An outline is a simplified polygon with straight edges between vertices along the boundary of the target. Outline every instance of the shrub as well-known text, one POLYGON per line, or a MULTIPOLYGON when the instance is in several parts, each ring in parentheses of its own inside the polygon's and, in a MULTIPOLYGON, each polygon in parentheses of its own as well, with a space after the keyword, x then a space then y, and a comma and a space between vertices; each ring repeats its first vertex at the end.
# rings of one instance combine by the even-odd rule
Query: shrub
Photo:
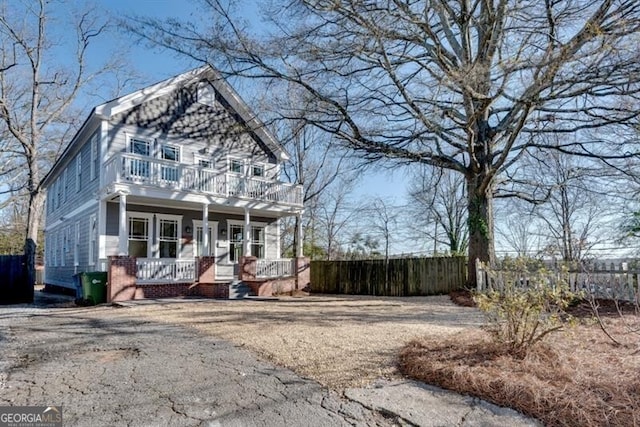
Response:
POLYGON ((500 270, 484 268, 487 273, 489 286, 487 290, 474 294, 474 300, 487 319, 487 329, 498 344, 505 347, 510 354, 523 358, 531 347, 551 333, 561 330, 567 322, 572 322, 573 318, 564 311, 577 296, 569 290, 566 270, 560 271, 549 271, 540 264, 524 259, 505 260, 500 270))

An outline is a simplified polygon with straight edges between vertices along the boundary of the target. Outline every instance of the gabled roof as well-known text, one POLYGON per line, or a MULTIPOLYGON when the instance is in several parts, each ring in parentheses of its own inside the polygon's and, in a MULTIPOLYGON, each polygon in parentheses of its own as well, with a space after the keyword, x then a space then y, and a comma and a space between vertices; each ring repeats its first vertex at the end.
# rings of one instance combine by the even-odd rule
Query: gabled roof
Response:
POLYGON ((101 118, 108 119, 118 114, 129 110, 141 104, 172 92, 186 85, 200 81, 208 81, 245 123, 275 156, 281 160, 288 160, 290 156, 276 138, 256 116, 238 94, 212 66, 206 65, 160 82, 150 86, 107 102, 96 107, 91 113, 101 118))

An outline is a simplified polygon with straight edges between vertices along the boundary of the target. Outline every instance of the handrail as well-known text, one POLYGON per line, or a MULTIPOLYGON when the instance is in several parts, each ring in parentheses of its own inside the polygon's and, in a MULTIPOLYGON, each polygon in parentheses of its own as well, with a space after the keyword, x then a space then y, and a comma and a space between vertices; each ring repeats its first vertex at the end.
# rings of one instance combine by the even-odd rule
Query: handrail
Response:
POLYGON ((303 204, 303 193, 301 185, 254 177, 246 177, 231 173, 225 173, 195 165, 190 165, 129 153, 117 153, 105 163, 105 180, 107 184, 115 182, 127 182, 164 187, 169 187, 184 191, 192 191, 219 196, 249 199, 300 206, 303 204))

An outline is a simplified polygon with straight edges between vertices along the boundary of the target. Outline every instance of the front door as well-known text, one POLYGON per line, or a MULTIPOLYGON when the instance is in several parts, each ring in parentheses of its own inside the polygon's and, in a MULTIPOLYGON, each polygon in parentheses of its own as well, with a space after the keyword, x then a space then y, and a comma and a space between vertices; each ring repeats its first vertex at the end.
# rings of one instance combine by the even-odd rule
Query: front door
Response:
POLYGON ((195 225, 194 248, 194 256, 205 256, 210 254, 215 256, 216 254, 217 228, 217 224, 210 224, 208 229, 209 253, 205 254, 204 248, 203 229, 202 225, 195 225))

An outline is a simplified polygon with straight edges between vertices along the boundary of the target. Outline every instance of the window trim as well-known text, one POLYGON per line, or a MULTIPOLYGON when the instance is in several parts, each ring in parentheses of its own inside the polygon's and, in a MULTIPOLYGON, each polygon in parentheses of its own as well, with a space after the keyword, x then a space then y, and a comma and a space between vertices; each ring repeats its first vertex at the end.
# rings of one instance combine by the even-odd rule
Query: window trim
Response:
POLYGON ((79 267, 80 253, 80 230, 81 228, 80 221, 75 222, 74 244, 74 261, 73 265, 77 267, 78 265, 79 267))
POLYGON ((97 177, 96 164, 98 157, 98 134, 94 133, 91 138, 90 143, 90 180, 93 181, 97 177))
POLYGON ((158 149, 157 158, 161 160, 169 162, 173 162, 179 164, 181 163, 183 157, 182 154, 182 147, 181 145, 168 142, 160 142, 158 145, 158 149), (176 149, 178 160, 165 159, 163 149, 164 147, 176 149))
POLYGON ((81 152, 76 155, 75 161, 76 173, 75 171, 76 181, 76 192, 80 192, 82 184, 81 186, 82 169, 81 156, 81 152))
POLYGON ((250 166, 251 177, 253 178, 262 179, 266 179, 266 168, 264 163, 258 163, 252 163, 250 166), (261 175, 257 175, 253 172, 255 172, 255 168, 260 168, 261 172, 261 175))
POLYGON ((92 266, 96 264, 96 258, 97 252, 97 247, 98 235, 97 237, 98 232, 97 215, 94 213, 89 216, 89 230, 88 234, 89 236, 88 259, 88 265, 92 266), (95 226, 95 230, 93 233, 92 230, 93 226, 95 226))
POLYGON ((207 170, 215 170, 216 168, 216 162, 213 158, 205 156, 198 155, 194 155, 194 165, 207 170), (207 167, 200 164, 200 161, 205 161, 210 163, 210 166, 207 167))
MULTIPOLYGON (((155 219, 154 224, 155 228, 154 233, 155 240, 154 251, 155 258, 160 258, 160 220, 172 220, 177 221, 176 251, 176 259, 181 259, 182 226, 183 216, 184 215, 161 214, 155 214, 155 219)), ((172 259, 171 257, 166 259, 172 259)))
POLYGON ((241 176, 245 176, 247 168, 246 167, 246 161, 243 159, 235 157, 228 157, 227 160, 227 172, 241 176), (232 166, 234 162, 238 162, 241 166, 241 171, 234 171, 232 170, 232 166))
POLYGON ((127 238, 127 253, 130 237, 130 222, 131 218, 142 219, 147 219, 148 223, 147 236, 147 253, 146 258, 152 258, 153 252, 153 231, 151 227, 153 227, 153 213, 133 212, 127 212, 127 228, 126 232, 127 238))
MULTIPOLYGON (((236 263, 240 260, 231 261, 231 232, 230 230, 232 225, 239 226, 243 227, 243 232, 242 236, 243 238, 242 243, 244 240, 245 234, 244 225, 244 221, 238 220, 229 219, 227 222, 227 238, 228 242, 227 261, 229 263, 236 263)), ((250 227, 262 227, 264 230, 264 256, 266 259, 267 253, 267 231, 268 223, 255 221, 250 221, 249 224, 250 227)), ((255 255, 252 253, 253 257, 255 255)))
MULTIPOLYGON (((217 257, 217 249, 218 233, 219 221, 208 221, 211 237, 209 242, 210 256, 217 257)), ((199 241, 197 239, 197 228, 203 228, 203 220, 192 220, 193 224, 193 237, 192 244, 193 250, 192 250, 194 257, 200 255, 196 255, 196 249, 198 246, 199 241)))

